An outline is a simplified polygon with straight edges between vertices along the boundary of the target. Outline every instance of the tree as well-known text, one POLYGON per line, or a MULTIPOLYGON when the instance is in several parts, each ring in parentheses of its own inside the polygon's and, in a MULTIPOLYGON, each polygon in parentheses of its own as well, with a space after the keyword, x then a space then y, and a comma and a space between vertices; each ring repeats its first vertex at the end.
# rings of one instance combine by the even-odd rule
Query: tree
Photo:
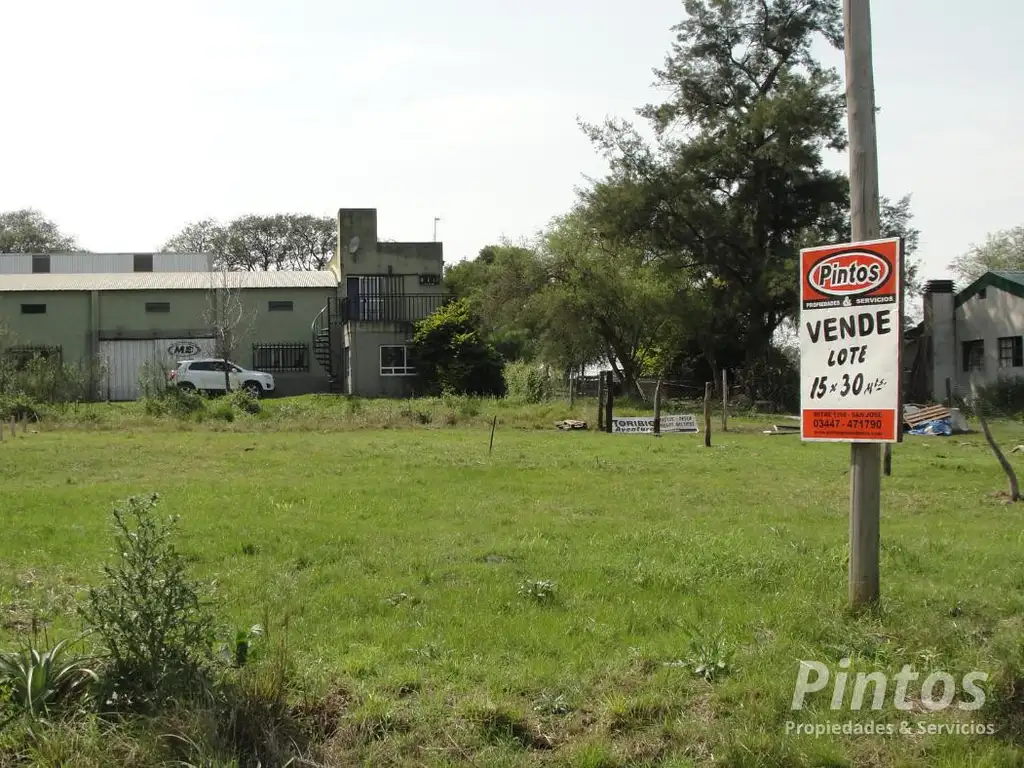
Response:
POLYGON ((230 366, 236 355, 239 339, 251 332, 255 319, 256 311, 247 309, 242 292, 237 280, 225 268, 219 271, 211 273, 207 304, 203 314, 204 323, 213 331, 215 343, 215 356, 223 362, 226 392, 231 392, 230 377, 230 366))
POLYGON ((337 223, 333 218, 296 214, 274 214, 270 215, 246 215, 224 224, 208 219, 190 223, 164 244, 161 250, 212 253, 216 267, 240 271, 298 270, 324 270, 333 255, 337 237, 337 223))
POLYGON ((960 255, 949 265, 949 269, 966 285, 971 283, 989 270, 1024 270, 1024 226, 1019 226, 988 234, 983 245, 972 245, 968 251, 960 255))
MULTIPOLYGON (((845 98, 837 71, 822 66, 810 52, 817 39, 838 47, 842 40, 839 6, 834 0, 685 0, 686 20, 674 28, 676 39, 662 69, 656 70, 656 86, 672 95, 662 104, 650 104, 637 111, 654 128, 654 144, 645 141, 631 124, 613 119, 600 126, 583 124, 583 128, 610 160, 610 174, 581 192, 604 236, 634 243, 671 272, 688 274, 688 284, 715 286, 711 311, 731 320, 711 338, 731 334, 742 345, 744 366, 750 369, 769 353, 776 328, 797 312, 798 250, 814 243, 838 241, 848 236, 849 188, 845 175, 825 168, 823 153, 846 149, 845 98)), ((890 213, 896 218, 909 213, 909 202, 900 201, 890 213)))
POLYGON ((226 242, 226 229, 212 219, 205 219, 200 221, 189 223, 176 235, 170 238, 160 249, 164 252, 191 253, 210 253, 216 255, 223 254, 226 242))
POLYGON ((524 311, 528 300, 547 285, 547 276, 535 249, 507 242, 483 247, 476 259, 463 261, 446 269, 444 281, 446 288, 457 297, 467 301, 471 311, 480 324, 481 331, 507 361, 532 360, 537 356, 539 331, 535 315, 524 311))
POLYGON ((536 316, 547 359, 560 364, 564 370, 605 357, 628 389, 643 396, 639 383, 644 361, 661 345, 675 346, 672 308, 676 297, 674 287, 639 248, 601 236, 594 226, 589 209, 578 205, 571 213, 555 220, 543 239, 542 263, 546 277, 544 286, 526 303, 525 312, 536 316))
POLYGON ((30 253, 75 252, 82 250, 75 238, 62 232, 57 225, 37 210, 29 208, 0 213, 0 253, 30 253))
POLYGON ((494 348, 486 342, 466 300, 456 300, 442 306, 426 318, 416 323, 413 341, 415 363, 420 380, 427 392, 434 394, 504 395, 503 361, 494 348))

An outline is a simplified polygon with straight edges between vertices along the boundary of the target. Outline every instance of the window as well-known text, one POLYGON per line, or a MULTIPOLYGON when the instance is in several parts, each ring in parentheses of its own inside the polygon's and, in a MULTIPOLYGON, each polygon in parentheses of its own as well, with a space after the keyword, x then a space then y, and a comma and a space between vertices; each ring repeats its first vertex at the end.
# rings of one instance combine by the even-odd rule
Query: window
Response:
POLYGON ((153 254, 133 254, 133 272, 153 272, 153 254))
POLYGON ((1003 337, 998 340, 999 348, 999 368, 1024 367, 1024 337, 1018 336, 1013 337, 1003 337))
POLYGON ((50 259, 49 255, 32 255, 32 274, 39 274, 50 273, 50 259))
POLYGON ((440 276, 436 274, 421 274, 419 277, 419 284, 423 286, 435 286, 440 284, 440 276))
POLYGON ((986 288, 982 288, 978 291, 977 296, 978 300, 982 300, 986 299, 987 294, 987 290, 986 288))
POLYGON ((962 363, 964 372, 973 372, 978 371, 982 372, 985 370, 984 361, 984 340, 973 340, 962 343, 962 363))
POLYGON ((268 311, 293 311, 293 301, 268 301, 268 311))
POLYGON ((407 347, 403 345, 381 345, 380 350, 380 372, 381 376, 415 375, 416 371, 407 347))
POLYGON ((46 314, 46 304, 21 304, 21 314, 46 314))
POLYGON ((170 312, 170 302, 146 302, 145 307, 145 311, 148 313, 166 313, 170 312))
POLYGON ((309 372, 309 365, 308 344, 296 342, 294 343, 258 343, 253 345, 253 368, 260 371, 273 372, 309 372))

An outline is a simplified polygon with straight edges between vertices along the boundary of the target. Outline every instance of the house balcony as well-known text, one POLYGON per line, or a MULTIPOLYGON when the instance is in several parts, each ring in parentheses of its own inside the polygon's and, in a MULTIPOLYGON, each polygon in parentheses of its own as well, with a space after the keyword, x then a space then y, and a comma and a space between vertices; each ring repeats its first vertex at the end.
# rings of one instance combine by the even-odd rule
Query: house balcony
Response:
POLYGON ((454 297, 444 294, 392 294, 388 295, 367 295, 337 299, 337 308, 331 314, 337 323, 397 323, 410 324, 426 317, 446 303, 452 301, 454 297))

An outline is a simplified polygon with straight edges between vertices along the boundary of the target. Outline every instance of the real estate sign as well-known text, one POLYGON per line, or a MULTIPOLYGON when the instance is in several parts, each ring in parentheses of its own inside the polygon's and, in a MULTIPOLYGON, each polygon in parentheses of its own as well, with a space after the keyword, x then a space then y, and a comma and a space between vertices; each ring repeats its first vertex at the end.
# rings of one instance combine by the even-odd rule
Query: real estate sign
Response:
POLYGON ((850 442, 901 442, 902 436, 900 385, 902 335, 903 246, 900 237, 812 248, 801 250, 799 335, 801 364, 801 435, 803 440, 850 442))

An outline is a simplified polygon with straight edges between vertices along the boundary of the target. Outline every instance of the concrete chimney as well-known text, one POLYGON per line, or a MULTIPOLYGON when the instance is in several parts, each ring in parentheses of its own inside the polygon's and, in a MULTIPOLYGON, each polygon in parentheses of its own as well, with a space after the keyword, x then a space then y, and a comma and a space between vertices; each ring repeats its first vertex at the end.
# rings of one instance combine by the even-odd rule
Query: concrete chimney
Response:
POLYGON ((954 288, 952 280, 933 280, 927 282, 924 289, 923 304, 923 314, 924 330, 921 342, 927 345, 928 374, 927 383, 928 390, 934 402, 944 403, 946 399, 946 380, 949 379, 954 393, 957 389, 957 359, 954 296, 954 288))

